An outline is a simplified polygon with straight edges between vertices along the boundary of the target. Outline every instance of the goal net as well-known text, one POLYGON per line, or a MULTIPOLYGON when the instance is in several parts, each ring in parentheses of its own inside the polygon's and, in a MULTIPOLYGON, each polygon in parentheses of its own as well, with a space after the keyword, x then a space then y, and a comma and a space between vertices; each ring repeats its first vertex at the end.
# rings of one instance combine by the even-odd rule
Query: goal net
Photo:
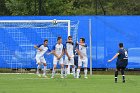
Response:
MULTIPOLYGON (((0 68, 9 68, 13 69, 28 68, 36 68, 35 55, 36 51, 33 46, 35 45, 33 44, 42 44, 44 40, 44 39, 48 39, 48 45, 50 48, 51 49, 53 45, 57 42, 57 37, 60 36, 62 37, 64 44, 66 41, 68 36, 70 35, 73 37, 73 41, 76 42, 77 38, 79 21, 61 20, 0 20, 0 31, 1 29, 0 44, 1 48, 0 49, 0 59, 1 65, 0 63, 0 68)), ((47 69, 52 68, 52 55, 45 57, 48 65, 47 69)))

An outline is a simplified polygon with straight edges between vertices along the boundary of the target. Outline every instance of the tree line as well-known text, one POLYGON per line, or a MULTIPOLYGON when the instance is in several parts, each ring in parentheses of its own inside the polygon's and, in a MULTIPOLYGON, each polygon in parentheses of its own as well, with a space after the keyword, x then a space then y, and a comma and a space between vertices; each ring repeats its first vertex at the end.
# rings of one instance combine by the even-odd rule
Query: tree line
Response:
POLYGON ((49 15, 47 16, 56 15, 140 15, 140 0, 0 0, 0 15, 49 15))

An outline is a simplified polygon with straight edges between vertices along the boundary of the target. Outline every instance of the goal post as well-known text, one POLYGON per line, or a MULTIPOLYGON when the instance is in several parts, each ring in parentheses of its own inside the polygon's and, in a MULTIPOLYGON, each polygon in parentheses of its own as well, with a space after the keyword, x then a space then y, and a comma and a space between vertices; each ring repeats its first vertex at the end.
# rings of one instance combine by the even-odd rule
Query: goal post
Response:
MULTIPOLYGON (((35 59, 35 51, 33 47, 34 44, 39 44, 43 42, 43 40, 47 38, 49 41, 49 47, 51 47, 56 43, 57 39, 58 36, 62 36, 63 41, 67 41, 67 37, 71 35, 73 38, 74 42, 76 42, 77 38, 77 33, 79 22, 80 21, 62 20, 56 20, 57 22, 57 24, 53 24, 54 19, 52 20, 0 20, 0 25, 1 35, 3 35, 4 36, 0 38, 0 45, 3 46, 0 50, 1 51, 0 56, 4 62, 2 63, 1 68, 20 68, 22 64, 22 69, 27 68, 36 68, 35 59), (6 51, 8 52, 5 52, 6 51)), ((52 56, 50 56, 46 59, 48 64, 48 68, 52 68, 51 61, 52 63, 52 56)), ((62 42, 64 43, 66 42, 62 42)), ((1 58, 0 60, 1 62, 1 58)))

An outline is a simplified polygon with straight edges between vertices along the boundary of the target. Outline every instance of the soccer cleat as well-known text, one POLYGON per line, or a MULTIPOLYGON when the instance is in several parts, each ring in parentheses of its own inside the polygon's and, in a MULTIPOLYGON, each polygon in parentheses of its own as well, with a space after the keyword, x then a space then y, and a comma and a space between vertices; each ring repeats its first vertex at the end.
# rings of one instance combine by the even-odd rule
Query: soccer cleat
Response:
POLYGON ((64 75, 65 78, 67 78, 67 75, 64 75))
POLYGON ((87 79, 89 77, 86 76, 83 78, 87 79))
POLYGON ((79 76, 75 77, 78 79, 79 79, 79 76))
POLYGON ((125 80, 123 80, 123 83, 125 83, 125 80))
POLYGON ((41 77, 48 78, 46 77, 48 76, 44 75, 41 77))
POLYGON ((76 78, 76 76, 72 76, 75 78, 76 78))
POLYGON ((51 76, 52 80, 54 77, 55 76, 51 76))
POLYGON ((65 77, 61 76, 62 79, 65 77))
POLYGON ((79 75, 79 78, 81 78, 81 75, 79 75))
POLYGON ((37 73, 38 77, 42 77, 40 76, 42 75, 38 74, 37 73))

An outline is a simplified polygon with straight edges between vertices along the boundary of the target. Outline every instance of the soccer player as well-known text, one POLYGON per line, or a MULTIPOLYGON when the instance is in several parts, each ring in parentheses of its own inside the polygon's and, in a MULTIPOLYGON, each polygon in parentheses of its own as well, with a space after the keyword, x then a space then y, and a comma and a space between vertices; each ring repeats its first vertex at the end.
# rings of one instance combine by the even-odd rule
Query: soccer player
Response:
POLYGON ((77 42, 78 45, 76 50, 78 54, 78 65, 77 74, 77 78, 79 78, 79 75, 82 64, 83 62, 84 71, 84 75, 85 73, 84 78, 87 78, 87 67, 88 63, 87 54, 87 45, 85 43, 85 39, 84 38, 80 38, 80 42, 79 43, 77 42))
POLYGON ((125 78, 124 71, 128 63, 128 51, 123 47, 123 43, 119 43, 119 47, 121 49, 119 49, 117 54, 116 52, 116 55, 111 59, 107 61, 110 62, 115 59, 116 57, 117 59, 116 66, 115 77, 115 83, 117 83, 118 71, 121 71, 123 82, 124 84, 125 82, 125 78), (117 57, 118 57, 119 58, 117 58, 117 57))
POLYGON ((66 67, 65 72, 65 77, 67 77, 68 69, 68 65, 72 65, 72 70, 74 78, 75 76, 75 71, 74 58, 74 44, 72 40, 72 36, 69 36, 65 46, 65 54, 66 52, 65 59, 65 63, 66 67))
POLYGON ((64 45, 62 43, 62 39, 63 38, 59 37, 57 38, 57 42, 53 47, 52 53, 54 54, 53 62, 53 66, 52 77, 50 78, 54 78, 55 73, 57 64, 58 61, 61 66, 61 78, 64 78, 63 74, 64 70, 64 64, 63 60, 64 50, 64 45))
POLYGON ((35 49, 36 47, 37 51, 35 59, 36 58, 37 65, 38 63, 37 70, 37 74, 40 78, 41 76, 39 72, 39 70, 41 66, 42 63, 44 65, 43 76, 44 77, 46 77, 46 66, 47 66, 45 58, 44 59, 44 55, 47 51, 51 51, 50 50, 48 47, 48 40, 46 40, 48 39, 44 40, 44 44, 38 45, 39 46, 35 45, 34 46, 35 49))

